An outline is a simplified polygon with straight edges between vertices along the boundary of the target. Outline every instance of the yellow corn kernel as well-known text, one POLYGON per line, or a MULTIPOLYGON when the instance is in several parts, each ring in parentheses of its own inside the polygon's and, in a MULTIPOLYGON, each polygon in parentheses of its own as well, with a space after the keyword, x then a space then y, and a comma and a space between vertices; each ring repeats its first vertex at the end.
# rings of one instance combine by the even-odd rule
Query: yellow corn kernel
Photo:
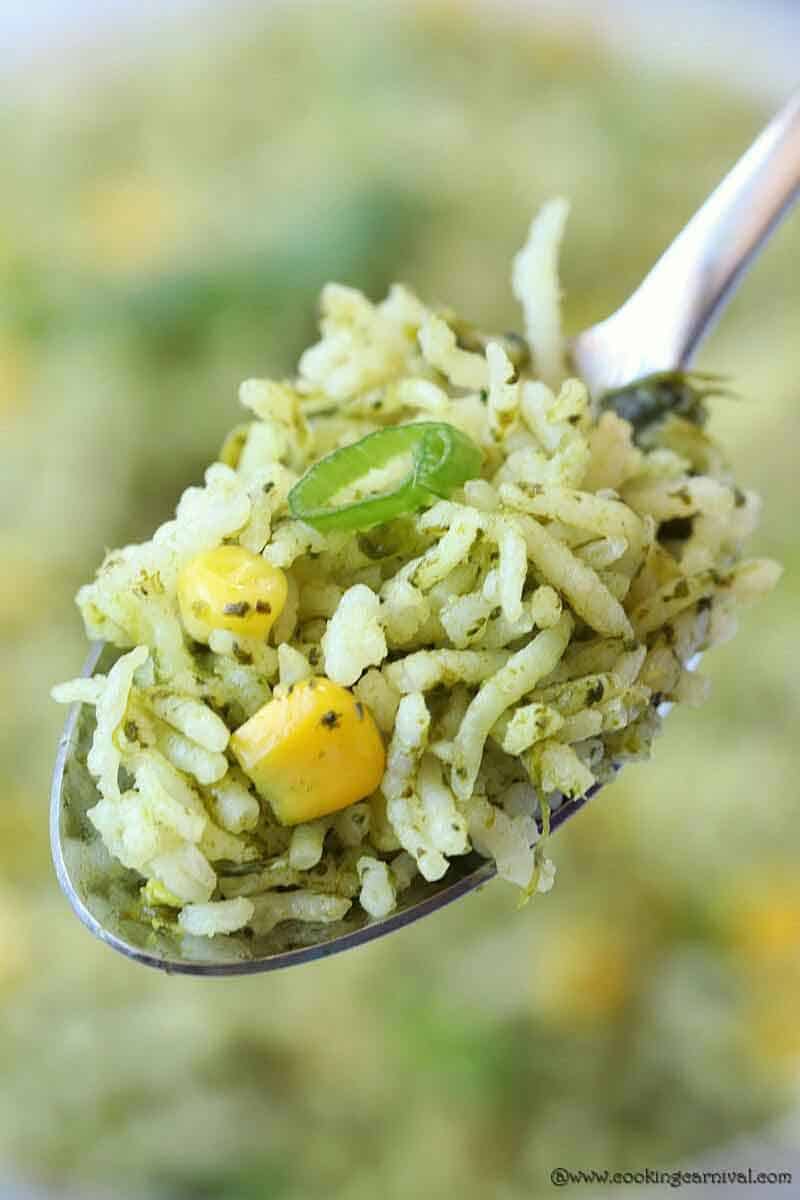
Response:
POLYGON ((95 264, 110 272, 127 273, 153 269, 172 248, 180 225, 176 199, 156 180, 137 175, 127 175, 114 178, 104 178, 89 191, 84 200, 83 223, 86 250, 95 264))
POLYGON ((181 908, 184 902, 167 889, 158 879, 150 878, 141 890, 142 901, 147 905, 181 908))
POLYGON ((274 810, 277 819, 286 826, 309 821, 341 809, 369 795, 379 786, 385 767, 385 751, 382 738, 369 710, 346 689, 321 676, 301 681, 268 702, 234 733, 229 744, 242 768, 274 810))
POLYGON ((236 545, 225 545, 198 555, 185 566, 178 578, 178 600, 182 621, 189 635, 197 641, 207 642, 212 630, 228 630, 246 637, 265 638, 285 605, 287 596, 287 581, 284 573, 253 552, 236 545))

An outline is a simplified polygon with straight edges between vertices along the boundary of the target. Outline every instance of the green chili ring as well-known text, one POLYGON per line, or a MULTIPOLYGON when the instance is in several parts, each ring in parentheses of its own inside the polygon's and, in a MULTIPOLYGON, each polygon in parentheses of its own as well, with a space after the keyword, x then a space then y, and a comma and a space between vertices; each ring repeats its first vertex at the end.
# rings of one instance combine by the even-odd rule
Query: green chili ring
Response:
POLYGON ((469 437, 449 424, 441 422, 417 422, 379 430, 351 445, 332 452, 309 469, 288 493, 288 505, 293 516, 322 532, 363 530, 418 510, 431 502, 433 497, 446 498, 461 484, 479 474, 482 458, 481 451, 469 437), (392 490, 339 506, 331 506, 330 500, 344 488, 356 483, 374 469, 386 466, 394 457, 411 451, 412 468, 398 486, 392 490))

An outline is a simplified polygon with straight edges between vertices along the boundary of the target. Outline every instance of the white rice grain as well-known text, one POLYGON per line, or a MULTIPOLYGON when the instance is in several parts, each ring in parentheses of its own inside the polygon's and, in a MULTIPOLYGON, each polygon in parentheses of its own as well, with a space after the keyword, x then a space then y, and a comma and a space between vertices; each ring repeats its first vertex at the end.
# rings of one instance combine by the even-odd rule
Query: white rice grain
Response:
POLYGON ((571 618, 564 613, 556 626, 540 633, 525 647, 512 656, 502 668, 484 684, 467 710, 455 740, 455 757, 453 771, 453 787, 457 796, 465 800, 470 796, 480 767, 484 744, 491 729, 505 710, 513 705, 534 688, 541 678, 555 668, 567 645, 573 626, 571 618))

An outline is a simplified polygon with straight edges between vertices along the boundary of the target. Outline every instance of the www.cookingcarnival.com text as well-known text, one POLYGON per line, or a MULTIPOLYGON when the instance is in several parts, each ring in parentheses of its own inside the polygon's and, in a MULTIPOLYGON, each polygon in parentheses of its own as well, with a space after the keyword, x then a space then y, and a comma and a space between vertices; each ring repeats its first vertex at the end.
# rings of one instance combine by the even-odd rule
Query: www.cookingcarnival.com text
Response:
POLYGON ((576 1185, 613 1186, 637 1185, 644 1186, 653 1184, 675 1188, 703 1185, 735 1186, 740 1185, 791 1185, 793 1180, 792 1171, 774 1171, 752 1168, 709 1170, 663 1170, 647 1168, 634 1171, 618 1171, 591 1169, 572 1169, 564 1167, 555 1167, 550 1173, 550 1181, 555 1187, 560 1188, 576 1185))

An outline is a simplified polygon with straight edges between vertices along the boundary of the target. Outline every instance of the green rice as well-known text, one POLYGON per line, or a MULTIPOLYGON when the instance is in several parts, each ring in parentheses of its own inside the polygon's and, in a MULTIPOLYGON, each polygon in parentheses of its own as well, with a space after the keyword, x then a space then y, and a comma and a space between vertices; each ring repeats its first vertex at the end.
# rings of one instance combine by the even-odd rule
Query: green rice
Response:
MULTIPOLYGON (((376 919, 389 913, 417 874, 430 881, 444 877, 451 859, 476 849, 525 892, 549 890, 554 874, 536 821, 650 750, 663 702, 698 702, 707 688, 689 668, 697 652, 732 633, 735 609, 769 591, 780 571, 769 560, 740 560, 759 513, 756 496, 737 489, 703 428, 674 413, 642 433, 612 411, 597 411, 580 380, 566 376, 556 261, 567 205, 555 200, 536 219, 512 276, 524 313, 526 340, 465 335, 466 326, 396 284, 378 305, 350 288, 330 284, 322 293, 321 339, 303 354, 293 381, 247 380, 239 396, 253 419, 235 430, 203 482, 182 495, 175 516, 146 543, 111 552, 77 600, 88 634, 124 651, 106 676, 59 685, 55 699, 95 705, 97 724, 88 764, 100 796, 89 815, 112 855, 142 876, 142 914, 195 936, 269 930, 282 921, 336 922, 356 903, 376 919), (337 813, 287 829, 233 759, 228 738, 279 691, 320 673, 352 691, 373 716, 386 742, 386 768, 379 790, 337 813), (426 509, 360 533, 322 533, 292 517, 287 504, 292 485, 322 456, 389 425, 433 419, 466 433, 483 452, 481 476, 426 509), (288 601, 263 641, 218 629, 200 646, 183 628, 177 598, 178 575, 196 554, 237 543, 286 573, 288 601)), ((379 491, 389 476, 376 469, 362 485, 379 491)))

